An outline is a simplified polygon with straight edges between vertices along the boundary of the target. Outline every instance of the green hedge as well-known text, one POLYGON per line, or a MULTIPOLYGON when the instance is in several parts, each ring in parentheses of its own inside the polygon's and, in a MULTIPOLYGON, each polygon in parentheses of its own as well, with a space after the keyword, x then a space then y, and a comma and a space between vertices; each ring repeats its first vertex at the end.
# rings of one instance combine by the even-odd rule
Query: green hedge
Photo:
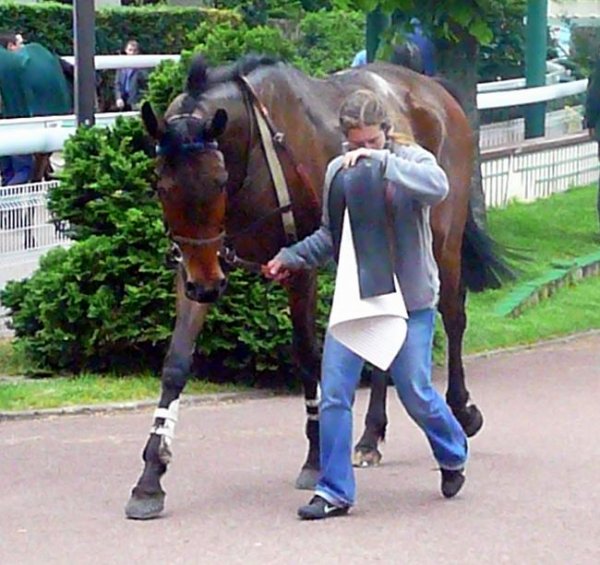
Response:
POLYGON ((185 43, 195 46, 193 50, 183 50, 180 63, 168 61, 162 63, 150 74, 148 99, 159 113, 164 112, 172 99, 182 91, 189 61, 193 52, 198 51, 204 53, 212 64, 216 65, 230 62, 249 52, 275 55, 314 76, 322 77, 347 67, 360 47, 364 33, 364 16, 356 12, 321 11, 308 14, 296 25, 293 33, 286 33, 276 25, 250 27, 243 22, 234 28, 226 23, 212 25, 204 22, 186 36, 185 43))
MULTIPOLYGON (((186 46, 185 39, 188 33, 204 22, 215 24, 225 22, 238 25, 242 18, 236 11, 202 8, 191 8, 160 6, 148 6, 146 7, 126 7, 101 9, 96 12, 96 53, 101 54, 112 54, 120 52, 128 38, 136 38, 140 43, 142 50, 147 53, 168 53, 179 54, 186 46)), ((59 55, 73 55, 72 7, 62 4, 49 2, 30 5, 7 3, 0 3, 0 20, 2 29, 13 30, 23 34, 27 41, 37 41, 59 55)))

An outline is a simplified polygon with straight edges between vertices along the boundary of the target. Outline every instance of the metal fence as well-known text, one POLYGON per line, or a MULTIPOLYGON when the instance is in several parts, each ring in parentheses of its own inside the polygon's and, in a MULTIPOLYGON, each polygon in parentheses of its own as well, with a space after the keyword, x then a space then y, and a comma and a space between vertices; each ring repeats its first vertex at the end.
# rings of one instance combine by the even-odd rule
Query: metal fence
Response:
MULTIPOLYGON (((480 135, 479 142, 481 150, 485 150, 494 147, 520 144, 525 141, 525 118, 516 118, 511 120, 482 125, 480 129, 480 135)), ((583 109, 580 105, 546 113, 545 124, 545 139, 551 139, 583 131, 583 109)))
MULTIPOLYGON (((69 245, 70 241, 57 228, 53 222, 47 206, 47 199, 49 191, 58 186, 58 181, 50 181, 4 187, 0 187, 0 289, 10 280, 17 280, 30 276, 38 266, 40 258, 48 249, 63 245, 69 245)), ((3 310, 0 306, 0 336, 9 334, 3 310)))
POLYGON ((49 191, 58 186, 58 181, 49 181, 4 187, 0 188, 0 254, 2 267, 6 269, 7 263, 13 256, 13 261, 30 251, 42 251, 60 245, 68 244, 68 238, 61 233, 53 222, 47 206, 47 198, 49 191))
POLYGON ((591 140, 586 132, 555 139, 542 141, 534 140, 515 146, 491 149, 482 152, 482 167, 483 187, 487 207, 502 207, 512 200, 531 201, 564 191, 574 186, 580 186, 598 182, 600 168, 597 143, 591 140))

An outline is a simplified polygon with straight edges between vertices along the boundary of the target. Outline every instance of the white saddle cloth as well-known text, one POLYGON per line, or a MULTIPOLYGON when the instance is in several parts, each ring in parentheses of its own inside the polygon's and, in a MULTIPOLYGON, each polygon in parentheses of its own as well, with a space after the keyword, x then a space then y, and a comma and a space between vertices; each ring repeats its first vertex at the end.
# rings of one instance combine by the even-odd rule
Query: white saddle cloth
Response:
POLYGON ((346 209, 343 224, 335 289, 329 323, 329 330, 334 337, 352 351, 382 370, 387 370, 398 353, 406 337, 408 313, 395 274, 394 279, 397 292, 365 299, 361 299, 360 295, 357 262, 351 232, 349 215, 346 209))

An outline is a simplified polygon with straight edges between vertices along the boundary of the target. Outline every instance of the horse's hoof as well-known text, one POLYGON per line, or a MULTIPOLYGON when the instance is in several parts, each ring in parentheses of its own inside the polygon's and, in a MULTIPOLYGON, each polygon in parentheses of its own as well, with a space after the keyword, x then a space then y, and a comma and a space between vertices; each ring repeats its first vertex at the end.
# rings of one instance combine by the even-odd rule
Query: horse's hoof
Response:
POLYGON ((126 517, 130 519, 147 520, 155 518, 160 515, 164 508, 165 492, 160 492, 152 495, 141 497, 131 496, 126 505, 125 510, 126 517))
POLYGON ((297 479, 296 478, 295 488, 301 490, 314 490, 316 486, 319 476, 319 470, 311 468, 302 468, 302 469, 297 479))
POLYGON ((353 459, 353 466, 363 468, 370 467, 374 467, 380 465, 382 458, 382 454, 378 449, 364 448, 356 448, 354 452, 353 459))
POLYGON ((482 427, 484 422, 483 415, 474 403, 456 412, 455 415, 462 427, 467 437, 472 437, 477 434, 482 427))

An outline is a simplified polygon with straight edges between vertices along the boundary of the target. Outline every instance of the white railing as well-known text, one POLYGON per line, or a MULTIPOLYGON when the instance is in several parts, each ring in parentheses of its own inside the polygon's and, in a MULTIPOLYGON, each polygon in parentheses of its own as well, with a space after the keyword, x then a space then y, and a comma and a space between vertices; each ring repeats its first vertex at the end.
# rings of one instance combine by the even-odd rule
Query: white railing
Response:
POLYGON ((508 107, 531 104, 539 102, 544 102, 560 98, 584 93, 587 89, 588 79, 580 80, 552 85, 500 92, 481 92, 477 94, 477 105, 479 110, 508 107))
MULTIPOLYGON (((479 141, 481 150, 485 150, 494 147, 518 144, 525 141, 525 118, 516 118, 511 120, 481 125, 479 141)), ((580 105, 546 113, 545 120, 545 138, 550 139, 583 131, 583 109, 580 105)))
MULTIPOLYGON (((141 55, 96 55, 94 58, 94 65, 96 70, 113 70, 125 68, 152 68, 156 66, 160 63, 169 60, 178 62, 181 55, 157 54, 143 54, 141 55)), ((75 63, 75 58, 72 56, 62 56, 61 58, 73 66, 75 63)))
POLYGON ((68 243, 68 239, 53 223, 47 204, 48 192, 58 186, 58 181, 49 181, 3 187, 0 188, 0 256, 3 268, 16 256, 21 256, 23 252, 34 251, 43 251, 50 248, 68 243))
MULTIPOLYGON (((0 156, 36 153, 49 153, 62 150, 67 139, 76 132, 76 115, 57 115, 31 118, 0 119, 0 156)), ((112 125, 118 116, 129 117, 139 116, 139 112, 111 112, 109 113, 96 114, 96 125, 104 127, 112 125)))
POLYGON ((492 149, 482 152, 482 171, 483 187, 487 207, 503 207, 512 200, 531 201, 564 191, 572 187, 586 185, 598 182, 600 171, 597 142, 591 140, 587 133, 580 133, 553 140, 539 141, 534 140, 510 147, 492 149))
MULTIPOLYGON (((19 280, 30 276, 37 269, 40 259, 49 249, 59 246, 67 246, 71 243, 65 235, 55 227, 47 206, 47 198, 49 191, 58 186, 58 181, 51 181, 4 187, 0 187, 0 289, 10 280, 19 280)), ((0 337, 10 335, 6 322, 4 309, 0 305, 0 337)))
MULTIPOLYGON (((477 84, 477 92, 485 92, 502 91, 526 88, 526 77, 521 77, 512 79, 493 81, 477 84)), ((562 65, 554 61, 547 61, 546 66, 546 85, 559 83, 563 80, 570 80, 570 72, 562 65)))

